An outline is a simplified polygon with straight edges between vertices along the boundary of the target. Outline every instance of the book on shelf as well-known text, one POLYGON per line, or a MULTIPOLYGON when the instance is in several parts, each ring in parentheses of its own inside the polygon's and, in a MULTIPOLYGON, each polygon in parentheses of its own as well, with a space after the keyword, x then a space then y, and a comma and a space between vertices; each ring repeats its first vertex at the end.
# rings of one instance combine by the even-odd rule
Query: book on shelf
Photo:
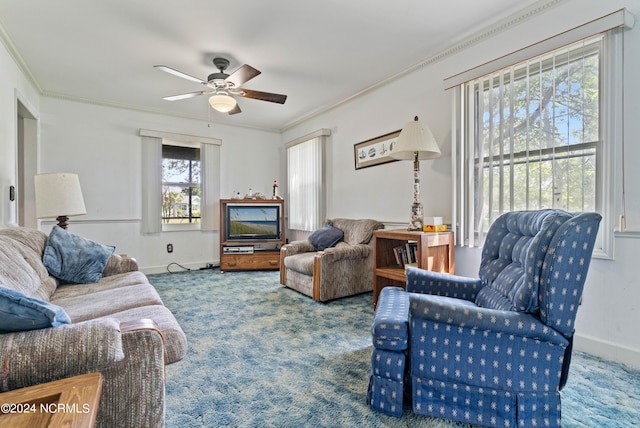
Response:
POLYGON ((405 244, 393 248, 394 257, 398 267, 403 268, 408 264, 417 263, 417 242, 413 241, 409 241, 405 244))
POLYGON ((391 250, 393 250, 395 260, 397 265, 401 267, 403 266, 402 257, 400 253, 400 248, 402 247, 395 247, 391 250))
POLYGON ((396 265, 402 268, 406 263, 406 251, 404 246, 398 246, 393 248, 394 255, 396 259, 396 265))

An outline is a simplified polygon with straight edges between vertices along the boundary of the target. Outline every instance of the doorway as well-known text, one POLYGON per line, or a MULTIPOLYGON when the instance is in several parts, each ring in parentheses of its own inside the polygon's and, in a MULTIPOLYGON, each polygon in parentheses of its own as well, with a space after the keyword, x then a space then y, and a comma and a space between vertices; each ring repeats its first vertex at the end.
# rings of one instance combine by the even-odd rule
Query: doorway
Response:
POLYGON ((37 132, 38 126, 36 117, 32 114, 24 104, 17 100, 17 184, 15 193, 17 205, 17 215, 18 225, 36 229, 37 227, 37 222, 35 206, 35 192, 34 177, 37 172, 38 161, 37 150, 37 132))

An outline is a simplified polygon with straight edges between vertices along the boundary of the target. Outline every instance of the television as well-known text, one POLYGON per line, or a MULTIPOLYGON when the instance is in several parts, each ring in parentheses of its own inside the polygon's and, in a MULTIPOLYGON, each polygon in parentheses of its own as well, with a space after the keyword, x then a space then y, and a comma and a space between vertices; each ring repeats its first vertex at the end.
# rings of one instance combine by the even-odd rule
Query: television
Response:
POLYGON ((236 204, 230 203, 226 205, 226 241, 269 241, 281 239, 281 216, 280 205, 266 204, 254 203, 256 204, 236 204))

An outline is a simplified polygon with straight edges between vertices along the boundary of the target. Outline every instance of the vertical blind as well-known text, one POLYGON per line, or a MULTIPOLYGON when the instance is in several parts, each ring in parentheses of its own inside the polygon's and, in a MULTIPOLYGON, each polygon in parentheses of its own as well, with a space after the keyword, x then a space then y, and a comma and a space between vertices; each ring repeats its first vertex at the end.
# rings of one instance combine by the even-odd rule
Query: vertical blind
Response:
POLYGON ((469 205, 473 204, 473 215, 469 233, 477 233, 477 241, 482 243, 484 234, 495 218, 506 211, 552 208, 559 208, 569 211, 596 211, 596 155, 601 144, 599 129, 599 81, 601 35, 504 69, 468 83, 464 87, 466 104, 464 113, 474 125, 468 132, 466 151, 468 158, 469 175, 476 177, 470 190, 469 205))
POLYGON ((324 141, 327 135, 320 135, 301 142, 289 143, 287 147, 287 177, 289 221, 289 229, 303 231, 313 231, 322 226, 326 213, 325 212, 324 141))
POLYGON ((622 65, 621 35, 624 29, 633 27, 634 17, 623 8, 582 25, 445 79, 444 86, 452 91, 452 165, 455 194, 453 208, 457 245, 482 246, 486 231, 494 219, 502 212, 521 209, 560 208, 572 211, 597 211, 603 214, 603 226, 598 238, 598 249, 610 254, 612 244, 609 229, 614 198, 612 188, 613 151, 622 144, 616 126, 622 113, 620 85, 622 65))
POLYGON ((219 227, 219 217, 220 209, 219 205, 220 193, 220 149, 218 145, 201 143, 200 153, 201 171, 201 230, 217 230, 219 227))

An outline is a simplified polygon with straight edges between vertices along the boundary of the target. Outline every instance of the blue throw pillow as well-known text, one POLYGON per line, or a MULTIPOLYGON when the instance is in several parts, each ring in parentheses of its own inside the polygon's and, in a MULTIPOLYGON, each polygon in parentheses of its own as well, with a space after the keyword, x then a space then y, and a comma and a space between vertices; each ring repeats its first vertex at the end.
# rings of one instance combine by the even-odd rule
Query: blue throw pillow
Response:
POLYGON ((1 286, 0 287, 0 333, 22 331, 52 327, 56 327, 66 324, 71 324, 71 320, 63 308, 41 300, 29 297, 17 291, 1 286))
POLYGON ((343 238, 344 234, 342 230, 335 227, 328 223, 328 224, 310 234, 308 240, 314 247, 318 251, 322 251, 335 245, 343 238))
POLYGON ((99 281, 109 258, 113 253, 116 247, 103 245, 82 237, 70 233, 56 225, 52 230, 47 240, 43 257, 43 263, 52 276, 71 283, 94 283, 99 281))

